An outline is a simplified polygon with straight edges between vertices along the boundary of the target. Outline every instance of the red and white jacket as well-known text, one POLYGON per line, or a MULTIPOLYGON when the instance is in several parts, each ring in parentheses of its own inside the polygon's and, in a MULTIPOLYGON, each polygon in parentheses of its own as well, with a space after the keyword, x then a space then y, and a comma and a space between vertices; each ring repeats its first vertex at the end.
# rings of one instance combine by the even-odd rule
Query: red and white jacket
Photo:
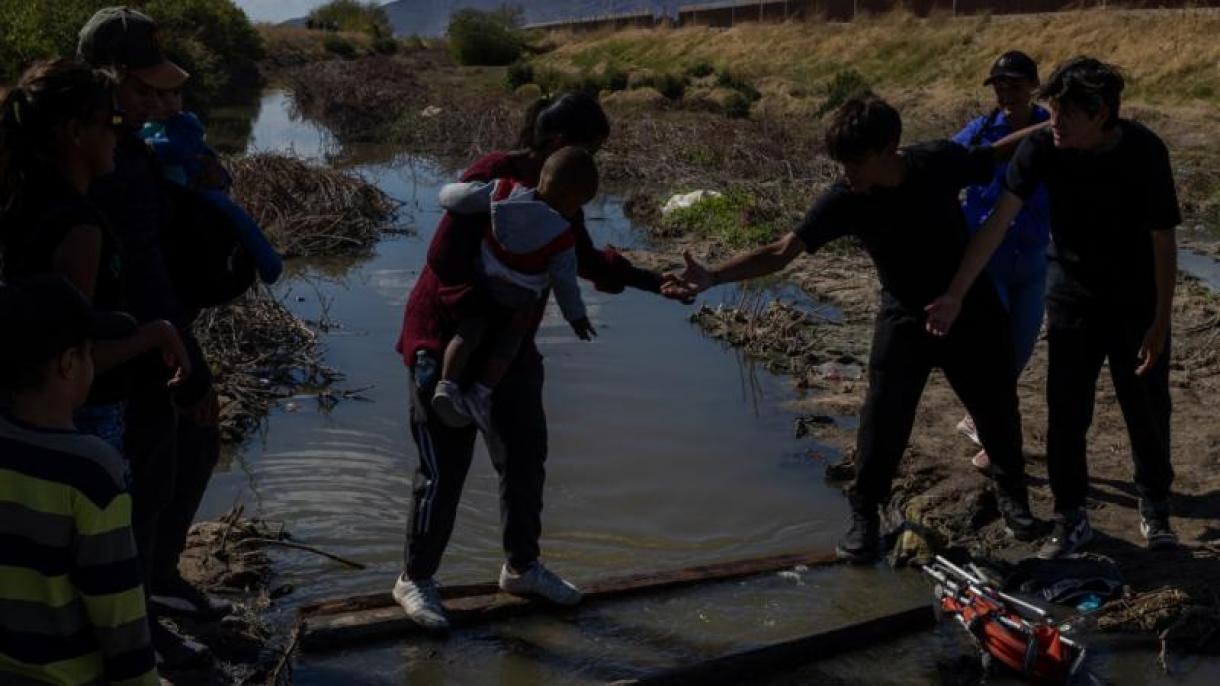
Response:
POLYGON ((440 192, 440 205, 448 211, 460 214, 491 213, 491 222, 481 246, 480 270, 487 278, 501 280, 532 291, 539 296, 552 289, 565 319, 574 322, 585 318, 586 314, 577 279, 576 237, 569 221, 548 205, 536 198, 536 190, 507 179, 498 179, 488 182, 448 183, 440 192))

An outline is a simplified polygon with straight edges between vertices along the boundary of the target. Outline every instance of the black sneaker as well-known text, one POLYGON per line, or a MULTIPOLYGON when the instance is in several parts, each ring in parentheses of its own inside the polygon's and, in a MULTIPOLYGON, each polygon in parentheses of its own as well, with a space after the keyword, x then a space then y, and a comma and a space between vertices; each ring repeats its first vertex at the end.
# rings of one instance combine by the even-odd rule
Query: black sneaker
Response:
POLYGON ((1036 540, 1045 533, 1044 523, 1033 516, 1028 504, 1027 496, 1020 497, 1008 495, 1003 490, 996 489, 997 505, 1001 513, 1007 533, 1018 541, 1029 542, 1036 540))
POLYGON ((841 538, 836 548, 838 558, 855 563, 869 563, 875 561, 880 555, 880 521, 876 508, 863 510, 853 509, 852 514, 852 526, 845 536, 841 538))
POLYGON ((191 670, 209 666, 213 660, 211 650, 205 645, 168 627, 156 619, 150 619, 151 640, 156 656, 157 669, 174 670, 191 670))
POLYGON ((178 575, 157 581, 150 597, 150 604, 155 614, 174 617, 183 617, 205 621, 213 621, 218 620, 232 613, 235 607, 231 602, 208 595, 178 575))
POLYGON ((1177 548, 1179 544, 1178 535, 1171 529, 1168 503, 1164 501, 1148 501, 1141 499, 1139 505, 1141 520, 1140 529, 1147 542, 1147 549, 1152 550, 1164 550, 1177 548))
POLYGON ((1037 556, 1042 559, 1056 559, 1070 555, 1092 540, 1093 534, 1086 515, 1082 509, 1071 513, 1057 513, 1053 530, 1051 536, 1040 549, 1037 556))

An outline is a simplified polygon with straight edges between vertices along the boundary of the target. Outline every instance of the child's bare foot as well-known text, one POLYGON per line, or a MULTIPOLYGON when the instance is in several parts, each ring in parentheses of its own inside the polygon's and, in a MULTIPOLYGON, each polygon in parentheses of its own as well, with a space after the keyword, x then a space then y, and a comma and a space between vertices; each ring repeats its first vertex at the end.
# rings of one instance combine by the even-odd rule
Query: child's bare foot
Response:
POLYGON ((448 380, 441 380, 437 384, 432 400, 432 407, 443 423, 450 427, 457 428, 469 426, 472 418, 467 411, 462 392, 456 383, 448 380))

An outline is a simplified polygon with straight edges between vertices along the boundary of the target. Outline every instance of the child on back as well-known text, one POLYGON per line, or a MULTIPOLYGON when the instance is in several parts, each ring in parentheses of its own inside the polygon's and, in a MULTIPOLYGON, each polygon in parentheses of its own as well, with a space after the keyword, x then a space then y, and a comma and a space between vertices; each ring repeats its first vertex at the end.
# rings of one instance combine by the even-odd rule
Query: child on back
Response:
POLYGON ((460 214, 491 213, 491 228, 483 242, 477 269, 495 303, 508 312, 486 312, 459 320, 457 332, 444 352, 442 374, 431 403, 441 419, 451 426, 466 426, 473 420, 486 436, 491 434, 490 403, 492 392, 506 373, 534 319, 539 301, 552 288, 563 315, 579 338, 586 341, 597 334, 589 323, 578 287, 575 238, 569 221, 598 193, 598 172, 591 155, 585 149, 569 146, 550 155, 543 167, 536 190, 506 179, 445 185, 439 196, 442 208, 460 214), (489 356, 478 373, 475 383, 464 393, 458 384, 466 374, 471 355, 489 335, 494 336, 489 356))
POLYGON ((140 133, 141 138, 148 144, 161 163, 165 177, 178 185, 194 189, 211 204, 222 211, 234 225, 243 247, 253 259, 260 277, 266 284, 274 283, 282 271, 282 259, 266 238, 258 224, 228 194, 232 179, 220 164, 215 151, 206 144, 204 128, 199 118, 192 112, 183 111, 181 90, 160 91, 161 105, 158 116, 146 123, 140 133))
POLYGON ((1 564, 5 570, 0 589, 0 619, 0 683, 82 684, 87 683, 159 684, 132 528, 125 461, 101 438, 77 431, 72 414, 86 402, 93 379, 92 340, 125 338, 136 330, 135 322, 122 314, 95 312, 90 303, 61 276, 39 276, 0 291, 0 418, 0 515, 1 564))

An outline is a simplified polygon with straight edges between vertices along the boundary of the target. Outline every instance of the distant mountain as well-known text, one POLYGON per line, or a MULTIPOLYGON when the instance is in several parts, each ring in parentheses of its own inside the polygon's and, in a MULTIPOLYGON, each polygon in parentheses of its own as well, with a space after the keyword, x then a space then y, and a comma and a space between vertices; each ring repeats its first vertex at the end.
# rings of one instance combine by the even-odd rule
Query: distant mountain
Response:
MULTIPOLYGON (((397 0, 384 5, 396 35, 440 36, 444 34, 451 14, 458 9, 469 8, 492 10, 505 5, 504 0, 397 0)), ((690 0, 527 0, 521 2, 511 3, 525 8, 525 22, 530 23, 638 11, 648 11, 674 14, 680 4, 690 4, 690 0)))

